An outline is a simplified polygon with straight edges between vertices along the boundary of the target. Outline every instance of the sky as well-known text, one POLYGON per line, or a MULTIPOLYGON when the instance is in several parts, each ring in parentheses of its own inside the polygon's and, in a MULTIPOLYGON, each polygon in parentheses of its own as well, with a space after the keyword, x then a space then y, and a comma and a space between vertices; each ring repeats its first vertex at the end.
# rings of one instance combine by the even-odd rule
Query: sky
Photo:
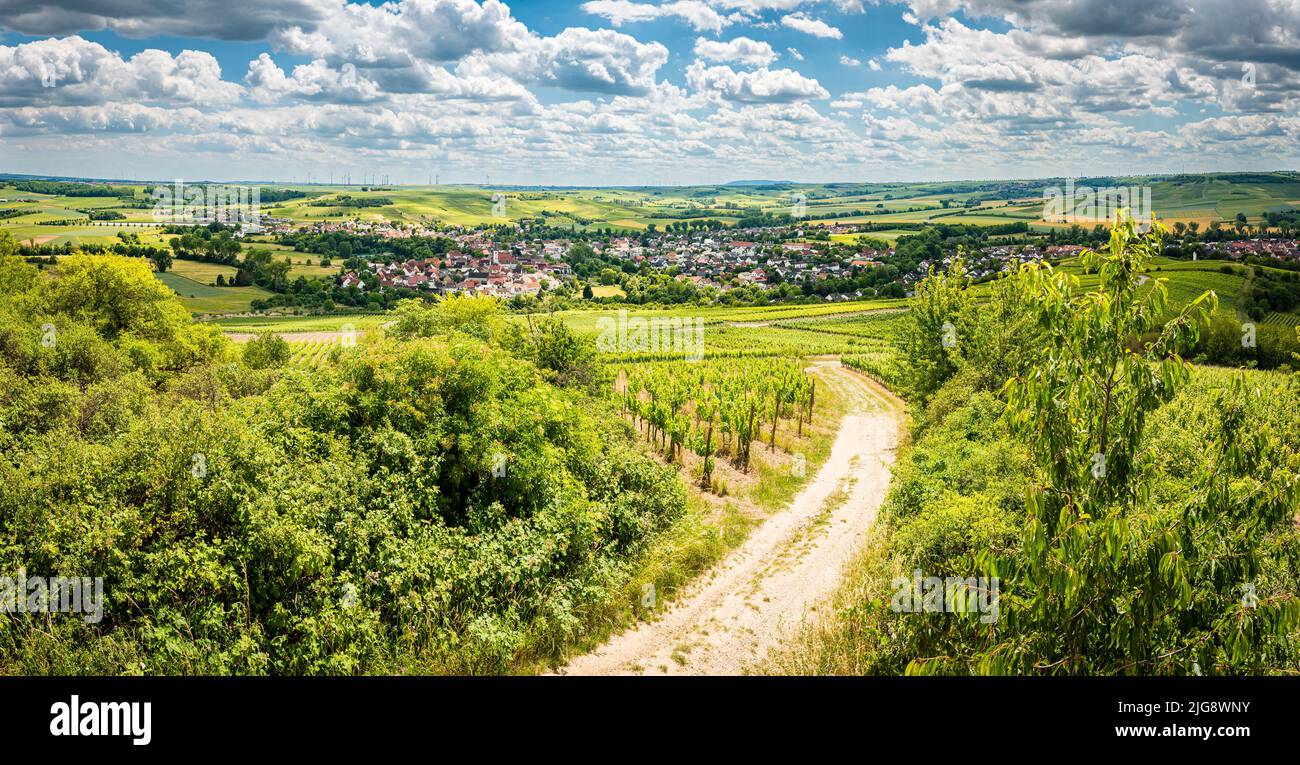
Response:
POLYGON ((476 183, 536 185, 683 185, 759 179, 810 182, 953 180, 1300 168, 1300 0, 517 0, 399 0, 361 4, 339 0, 0 0, 0 172, 104 178, 321 182, 375 178, 393 183, 476 183))

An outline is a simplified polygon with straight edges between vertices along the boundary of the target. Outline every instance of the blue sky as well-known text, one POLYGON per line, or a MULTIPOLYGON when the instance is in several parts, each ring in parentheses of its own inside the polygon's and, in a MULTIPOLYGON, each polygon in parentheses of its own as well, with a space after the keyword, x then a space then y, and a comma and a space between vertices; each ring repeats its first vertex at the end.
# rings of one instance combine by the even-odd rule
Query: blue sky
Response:
POLYGON ((366 5, 332 0, 79 0, 0 0, 0 171, 135 178, 292 179, 378 172, 397 182, 483 182, 551 184, 711 183, 743 178, 831 181, 1036 177, 1091 173, 1290 169, 1300 164, 1300 3, 1289 0, 588 0, 584 2, 411 0, 366 5))

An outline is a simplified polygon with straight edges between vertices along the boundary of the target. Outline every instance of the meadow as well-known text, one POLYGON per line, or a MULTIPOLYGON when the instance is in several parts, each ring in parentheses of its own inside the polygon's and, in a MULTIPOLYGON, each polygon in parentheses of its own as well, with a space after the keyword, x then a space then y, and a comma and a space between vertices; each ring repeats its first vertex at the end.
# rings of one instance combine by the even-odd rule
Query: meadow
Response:
MULTIPOLYGON (((210 286, 206 281, 202 281, 174 272, 164 272, 155 276, 175 292, 183 306, 193 314, 218 314, 248 311, 252 301, 271 297, 273 293, 256 286, 228 287, 220 287, 210 286)), ((206 278, 195 273, 199 279, 206 278)))
POLYGON ((378 328, 392 319, 386 314, 362 314, 339 313, 327 315, 288 315, 284 316, 268 315, 219 317, 212 322, 224 331, 244 333, 274 332, 281 333, 314 332, 335 332, 344 331, 349 326, 359 331, 364 331, 378 328))
MULTIPOLYGON (((791 305, 724 307, 704 306, 672 307, 660 309, 643 309, 625 310, 628 318, 698 319, 707 325, 726 323, 750 324, 755 323, 764 324, 787 319, 853 314, 904 307, 907 302, 902 299, 881 299, 883 300, 838 301, 791 305)), ((603 321, 617 321, 624 309, 600 309, 560 311, 556 314, 574 329, 586 333, 595 333, 603 321)))
MULTIPOLYGON (((1207 290, 1213 290, 1219 298, 1221 312, 1233 315, 1237 313, 1241 297, 1248 286, 1250 270, 1246 267, 1220 260, 1207 260, 1189 261, 1158 256, 1152 258, 1144 273, 1151 279, 1165 279, 1171 303, 1180 306, 1193 300, 1207 290)), ((1079 265, 1077 258, 1070 258, 1060 263, 1060 268, 1079 277, 1081 286, 1085 288, 1094 288, 1098 282, 1098 275, 1086 273, 1079 265)))

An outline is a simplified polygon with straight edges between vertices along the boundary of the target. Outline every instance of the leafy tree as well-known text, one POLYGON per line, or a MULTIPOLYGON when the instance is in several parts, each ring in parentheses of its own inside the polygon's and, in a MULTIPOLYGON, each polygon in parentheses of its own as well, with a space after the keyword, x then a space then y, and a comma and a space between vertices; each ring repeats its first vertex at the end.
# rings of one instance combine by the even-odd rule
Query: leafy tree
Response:
POLYGON ((946 272, 939 272, 931 265, 928 276, 917 284, 909 315, 909 321, 903 332, 902 345, 907 364, 904 374, 904 385, 922 405, 957 369, 957 347, 961 341, 956 332, 957 323, 972 302, 965 289, 967 284, 963 259, 958 256, 946 272))
POLYGON ((539 368, 553 373, 555 382, 560 385, 589 386, 595 379, 595 342, 592 337, 576 333, 560 317, 549 315, 535 321, 530 315, 527 327, 526 343, 515 347, 525 352, 516 354, 533 361, 539 368))
POLYGON ((167 250, 159 249, 153 249, 149 256, 157 272, 161 273, 167 271, 172 265, 173 260, 171 255, 167 250))
POLYGON ((417 299, 409 299, 400 301, 394 312, 396 318, 391 330, 394 336, 401 338, 424 337, 454 332, 461 332, 486 342, 502 331, 505 322, 500 301, 496 298, 483 295, 451 295, 433 304, 417 299))
POLYGON ((190 315, 174 298, 173 292, 154 276, 153 268, 138 259, 110 256, 83 255, 62 260, 47 294, 49 310, 92 323, 102 335, 111 338, 126 334, 157 340, 170 339, 185 332, 190 324, 190 315))
POLYGON ((958 374, 964 374, 977 389, 999 392, 1008 380, 1029 370, 1034 363, 1043 344, 1042 333, 1031 315, 1024 311, 1015 278, 1006 277, 993 282, 987 292, 988 300, 979 310, 963 310, 955 325, 958 374))
POLYGON ((290 360, 291 350, 287 342, 278 334, 271 332, 262 332, 245 344, 243 350, 243 356, 245 364, 254 369, 262 369, 283 367, 290 360))

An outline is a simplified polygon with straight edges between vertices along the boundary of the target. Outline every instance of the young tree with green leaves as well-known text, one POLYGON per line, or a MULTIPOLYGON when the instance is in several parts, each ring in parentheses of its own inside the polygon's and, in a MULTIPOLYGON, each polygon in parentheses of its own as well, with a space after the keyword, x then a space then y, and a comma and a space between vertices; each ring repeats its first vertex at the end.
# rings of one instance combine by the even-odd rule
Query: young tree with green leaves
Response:
POLYGON ((1142 274, 1162 245, 1159 225, 1143 236, 1129 220, 1113 227, 1107 250, 1082 254, 1083 265, 1099 274, 1098 288, 1083 293, 1078 278, 1040 263, 1023 267, 1016 280, 1025 308, 1042 333, 1040 356, 1031 370, 1006 382, 1007 418, 1013 432, 1026 440, 1038 465, 1027 493, 1028 512, 1018 551, 1006 555, 988 551, 974 554, 971 568, 1001 582, 1000 617, 992 626, 970 618, 914 622, 912 673, 1221 674, 1264 671, 1284 662, 1300 620, 1300 602, 1286 589, 1254 598, 1256 579, 1284 555, 1273 542, 1293 521, 1298 493, 1296 474, 1284 471, 1262 476, 1254 467, 1276 463, 1282 440, 1265 430, 1245 432, 1243 414, 1250 394, 1240 380, 1217 396, 1218 419, 1191 492, 1173 502, 1154 503, 1152 455, 1141 450, 1148 415, 1172 399, 1189 378, 1190 365, 1179 355, 1195 342, 1199 319, 1217 303, 1209 291, 1168 319, 1167 294, 1163 278, 1144 288, 1142 274))
POLYGON ((943 273, 931 266, 927 278, 917 283, 909 314, 910 321, 903 333, 902 348, 907 365, 904 374, 904 385, 917 403, 922 404, 957 371, 956 350, 959 340, 955 327, 972 302, 966 290, 968 283, 961 253, 943 273))

